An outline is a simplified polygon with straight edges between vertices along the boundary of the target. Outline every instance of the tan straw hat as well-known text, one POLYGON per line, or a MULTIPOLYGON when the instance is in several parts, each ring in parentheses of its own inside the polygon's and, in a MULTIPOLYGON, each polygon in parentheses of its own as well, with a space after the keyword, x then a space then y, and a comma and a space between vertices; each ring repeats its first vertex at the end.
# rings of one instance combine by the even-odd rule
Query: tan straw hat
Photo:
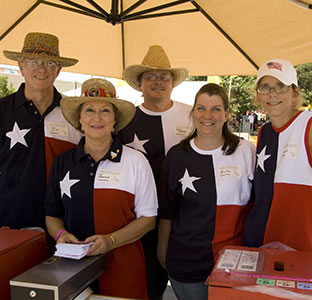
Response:
POLYGON ((80 97, 65 97, 61 100, 60 104, 62 112, 65 118, 72 126, 81 131, 81 125, 79 121, 80 117, 80 111, 81 105, 87 102, 99 101, 104 102, 109 102, 116 108, 115 113, 115 120, 116 122, 114 127, 116 132, 123 128, 133 119, 136 110, 134 105, 130 102, 125 100, 117 99, 116 96, 116 91, 112 83, 104 79, 96 78, 86 80, 82 85, 81 90, 82 93, 80 97))
POLYGON ((171 72, 173 76, 173 85, 174 87, 178 85, 185 80, 188 75, 188 70, 184 68, 172 68, 167 55, 162 47, 158 45, 152 45, 149 49, 142 62, 140 65, 131 65, 126 68, 124 72, 124 78, 128 83, 131 86, 135 89, 140 91, 139 84, 140 84, 139 77, 143 72, 155 70, 163 70, 171 72))
POLYGON ((56 63, 61 66, 66 67, 74 65, 79 61, 77 59, 61 57, 59 51, 59 41, 57 37, 51 34, 35 32, 32 32, 27 34, 24 40, 24 45, 21 52, 15 52, 4 50, 3 53, 6 58, 16 61, 18 61, 24 58, 31 59, 35 59, 50 60, 56 63))

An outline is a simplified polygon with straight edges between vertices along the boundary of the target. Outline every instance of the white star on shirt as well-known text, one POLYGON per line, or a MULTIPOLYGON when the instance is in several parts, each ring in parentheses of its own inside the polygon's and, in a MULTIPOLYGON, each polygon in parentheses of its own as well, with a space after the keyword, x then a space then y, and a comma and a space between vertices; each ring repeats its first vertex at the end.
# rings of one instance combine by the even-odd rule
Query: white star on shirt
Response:
POLYGON ((143 145, 149 141, 149 139, 145 140, 141 140, 136 136, 138 135, 134 134, 134 138, 133 142, 126 144, 126 145, 131 147, 144 153, 147 154, 147 153, 143 146, 145 146, 143 145))
POLYGON ((197 193, 197 192, 193 185, 193 181, 201 179, 201 177, 196 177, 190 176, 186 168, 185 171, 183 178, 182 178, 178 181, 182 183, 182 193, 183 195, 185 191, 187 187, 188 188, 193 191, 197 193))
POLYGON ((69 171, 68 171, 62 181, 60 181, 61 195, 62 197, 65 194, 69 197, 71 198, 71 194, 70 190, 72 185, 73 185, 80 181, 81 180, 70 179, 69 176, 69 171))
POLYGON ((16 121, 14 125, 12 131, 6 133, 6 136, 10 138, 11 139, 10 148, 11 150, 15 144, 19 143, 27 147, 28 147, 24 137, 31 129, 20 129, 16 121))
POLYGON ((267 146, 265 146, 259 154, 257 154, 258 159, 257 162, 257 167, 259 166, 263 171, 264 172, 265 172, 264 165, 265 160, 266 160, 272 155, 270 154, 266 155, 265 153, 266 149, 267 146))

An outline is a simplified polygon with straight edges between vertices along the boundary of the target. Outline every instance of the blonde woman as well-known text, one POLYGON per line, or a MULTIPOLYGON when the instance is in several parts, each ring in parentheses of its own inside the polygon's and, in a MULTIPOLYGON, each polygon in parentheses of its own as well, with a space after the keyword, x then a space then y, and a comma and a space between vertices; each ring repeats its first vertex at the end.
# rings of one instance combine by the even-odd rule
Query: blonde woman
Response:
POLYGON ((312 162, 312 112, 299 110, 301 103, 296 70, 289 61, 278 59, 272 59, 261 66, 258 72, 256 83, 256 100, 269 116, 270 121, 261 128, 258 134, 257 159, 255 173, 255 204, 246 223, 244 237, 246 246, 260 246, 264 244, 271 247, 286 249, 293 248, 308 251, 312 250, 312 162))

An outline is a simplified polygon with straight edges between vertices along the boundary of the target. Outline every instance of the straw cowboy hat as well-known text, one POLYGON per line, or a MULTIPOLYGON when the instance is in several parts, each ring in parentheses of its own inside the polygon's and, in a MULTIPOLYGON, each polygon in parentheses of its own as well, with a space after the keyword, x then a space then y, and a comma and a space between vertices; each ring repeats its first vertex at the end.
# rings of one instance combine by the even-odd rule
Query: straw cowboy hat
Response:
POLYGON ((82 85, 81 90, 81 97, 65 97, 61 100, 60 104, 62 112, 65 118, 72 126, 81 131, 81 125, 79 121, 80 117, 80 112, 82 104, 95 101, 106 102, 111 103, 115 108, 115 120, 116 122, 114 127, 116 132, 123 128, 133 119, 136 110, 134 105, 130 102, 125 100, 117 99, 116 96, 116 91, 112 83, 104 79, 97 78, 93 78, 85 81, 82 85))
POLYGON ((29 59, 36 59, 49 60, 53 61, 62 67, 66 67, 74 65, 79 61, 77 59, 62 57, 60 56, 59 47, 59 41, 57 37, 51 34, 35 32, 32 32, 27 34, 24 40, 24 44, 21 52, 16 52, 4 50, 3 53, 6 58, 16 61, 19 61, 24 58, 29 59))
POLYGON ((139 76, 144 72, 148 71, 163 70, 171 72, 173 76, 173 85, 174 87, 178 85, 185 80, 188 75, 188 70, 184 68, 172 68, 167 55, 162 47, 158 45, 151 45, 141 64, 131 65, 126 68, 124 72, 124 78, 130 86, 139 91, 140 91, 139 85, 140 83, 139 76))

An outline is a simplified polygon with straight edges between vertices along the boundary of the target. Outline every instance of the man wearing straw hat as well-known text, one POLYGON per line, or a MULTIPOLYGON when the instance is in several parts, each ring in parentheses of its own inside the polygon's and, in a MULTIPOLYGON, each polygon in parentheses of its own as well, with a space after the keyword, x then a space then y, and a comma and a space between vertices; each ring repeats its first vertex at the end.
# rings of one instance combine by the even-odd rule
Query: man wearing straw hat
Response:
POLYGON ((81 134, 68 123, 63 117, 59 106, 62 96, 54 87, 54 82, 63 67, 71 66, 77 63, 77 59, 62 57, 60 56, 57 37, 50 34, 33 32, 26 35, 21 52, 3 51, 5 57, 18 62, 21 73, 26 83, 22 83, 17 92, 0 99, 0 226, 8 226, 12 228, 37 227, 44 227, 44 203, 48 173, 53 160, 57 154, 73 147, 79 142, 81 134))
MULTIPOLYGON (((188 75, 188 71, 183 68, 172 68, 167 55, 162 47, 158 45, 154 45, 150 47, 141 64, 128 66, 125 70, 124 77, 128 84, 138 91, 142 91, 144 99, 143 104, 137 107, 135 116, 128 126, 120 132, 120 137, 123 143, 136 149, 144 153, 151 164, 155 179, 157 184, 159 178, 160 170, 163 159, 170 148, 181 141, 188 134, 191 129, 191 122, 189 116, 191 110, 190 106, 179 102, 171 101, 171 95, 173 88, 180 84, 188 75)), ((157 256, 157 230, 154 230, 143 237, 142 241, 145 253, 147 269, 148 291, 150 300, 162 299, 162 296, 167 285, 167 274, 158 261, 157 256)))

